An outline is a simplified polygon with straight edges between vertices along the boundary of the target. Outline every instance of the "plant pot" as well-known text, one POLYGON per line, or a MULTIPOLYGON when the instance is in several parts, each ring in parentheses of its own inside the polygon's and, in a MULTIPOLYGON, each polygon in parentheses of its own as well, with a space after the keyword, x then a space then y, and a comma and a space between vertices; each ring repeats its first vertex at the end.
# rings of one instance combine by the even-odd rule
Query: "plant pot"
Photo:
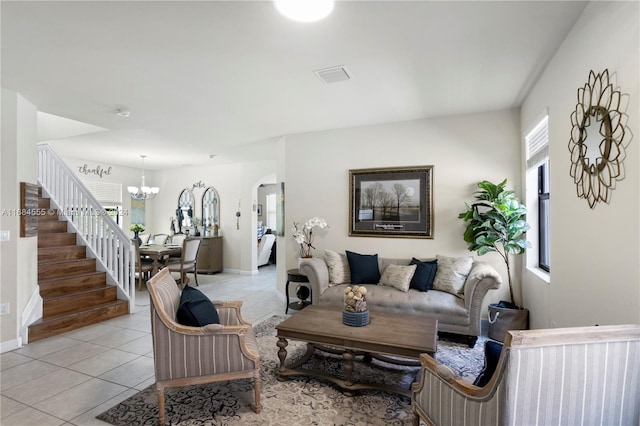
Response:
POLYGON ((516 307, 503 307, 498 304, 490 304, 488 308, 489 324, 488 337, 491 339, 504 342, 507 330, 526 330, 529 326, 529 313, 528 309, 516 307))
POLYGON ((369 316, 369 312, 368 310, 361 312, 351 312, 343 310, 343 323, 348 326, 359 327, 368 325, 370 320, 369 316))
POLYGON ((300 266, 302 261, 307 259, 311 259, 313 257, 311 256, 307 256, 303 257, 299 257, 298 260, 297 266, 299 271, 300 271, 300 266))

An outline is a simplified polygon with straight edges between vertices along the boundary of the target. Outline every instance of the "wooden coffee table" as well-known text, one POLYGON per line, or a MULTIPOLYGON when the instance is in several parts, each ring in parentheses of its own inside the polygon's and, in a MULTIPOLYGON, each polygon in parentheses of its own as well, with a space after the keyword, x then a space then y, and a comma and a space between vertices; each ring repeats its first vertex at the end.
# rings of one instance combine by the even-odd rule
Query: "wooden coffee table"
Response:
POLYGON ((280 366, 277 372, 279 378, 297 375, 306 375, 326 379, 349 391, 368 389, 382 390, 410 396, 410 390, 377 383, 354 382, 352 378, 354 356, 363 355, 366 362, 372 357, 396 364, 419 366, 420 353, 435 353, 437 346, 437 320, 415 316, 375 312, 370 312, 370 323, 363 327, 353 327, 342 324, 342 310, 333 309, 311 305, 276 326, 278 341, 280 366), (309 360, 316 349, 342 354, 345 380, 321 371, 298 368, 309 360), (287 339, 307 342, 307 351, 301 359, 289 366, 285 365, 288 343, 287 339), (405 361, 389 357, 398 357, 409 358, 405 361))

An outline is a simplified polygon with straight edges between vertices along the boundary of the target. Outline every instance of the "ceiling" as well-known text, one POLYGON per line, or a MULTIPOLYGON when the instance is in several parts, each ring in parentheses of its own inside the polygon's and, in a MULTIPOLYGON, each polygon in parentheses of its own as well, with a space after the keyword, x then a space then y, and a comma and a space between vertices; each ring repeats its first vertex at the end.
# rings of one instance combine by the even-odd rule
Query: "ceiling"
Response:
POLYGON ((518 107, 585 7, 585 1, 338 1, 331 16, 320 22, 303 24, 282 17, 269 1, 43 1, 1 1, 2 87, 17 91, 43 112, 89 124, 92 133, 67 138, 62 131, 44 132, 57 138, 56 149, 63 155, 139 168, 141 154, 147 154, 146 167, 152 169, 190 164, 201 165, 240 152, 261 153, 255 147, 268 146, 281 135, 518 107), (353 77, 348 81, 325 85, 312 71, 344 64, 353 77), (131 111, 127 118, 115 114, 116 107, 131 111))

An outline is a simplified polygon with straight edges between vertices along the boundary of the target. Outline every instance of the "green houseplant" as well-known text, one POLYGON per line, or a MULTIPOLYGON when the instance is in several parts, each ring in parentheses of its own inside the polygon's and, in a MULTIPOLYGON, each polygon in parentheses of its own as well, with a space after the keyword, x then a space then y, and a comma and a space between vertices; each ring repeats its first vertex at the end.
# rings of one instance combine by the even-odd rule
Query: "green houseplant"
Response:
POLYGON ((466 210, 457 216, 468 224, 464 233, 464 239, 468 244, 468 249, 475 252, 480 256, 492 252, 498 253, 503 259, 506 265, 510 297, 510 301, 489 306, 490 337, 499 340, 503 340, 505 330, 528 328, 528 311, 516 303, 513 290, 513 284, 510 260, 510 255, 518 255, 523 253, 530 245, 526 238, 525 232, 531 227, 526 221, 526 208, 515 196, 513 191, 505 189, 507 179, 496 185, 486 180, 478 183, 479 190, 475 192, 476 203, 466 204, 466 210), (505 321, 512 321, 509 323, 496 324, 500 313, 505 321), (492 337, 492 328, 501 330, 494 332, 497 337, 492 337), (492 310, 496 313, 491 317, 492 310))

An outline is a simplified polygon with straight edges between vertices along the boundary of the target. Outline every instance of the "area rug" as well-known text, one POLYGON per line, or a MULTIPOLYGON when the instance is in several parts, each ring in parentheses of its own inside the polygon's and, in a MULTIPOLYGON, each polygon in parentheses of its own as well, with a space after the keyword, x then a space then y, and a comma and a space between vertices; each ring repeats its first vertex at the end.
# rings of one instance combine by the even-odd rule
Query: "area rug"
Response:
MULTIPOLYGON (((276 379, 275 373, 279 365, 275 333, 275 326, 287 317, 275 316, 254 327, 262 360, 261 414, 257 414, 252 410, 253 398, 252 380, 246 379, 166 390, 166 406, 167 424, 185 426, 248 425, 412 425, 411 400, 400 395, 379 391, 363 391, 348 396, 330 382, 304 376, 298 376, 281 382, 276 379)), ((154 386, 150 386, 96 417, 100 420, 118 426, 157 425, 157 398, 154 386)), ((484 363, 483 354, 484 341, 480 339, 474 348, 470 349, 464 344, 443 340, 438 341, 436 359, 454 369, 466 380, 471 382, 479 373, 484 363)), ((402 386, 408 389, 419 371, 419 367, 398 366, 373 359, 371 363, 355 362, 354 377, 358 379, 402 386)), ((307 366, 338 375, 342 374, 340 357, 329 354, 322 353, 313 356, 307 366)), ((305 343, 289 341, 287 361, 290 362, 304 353, 305 343)))

